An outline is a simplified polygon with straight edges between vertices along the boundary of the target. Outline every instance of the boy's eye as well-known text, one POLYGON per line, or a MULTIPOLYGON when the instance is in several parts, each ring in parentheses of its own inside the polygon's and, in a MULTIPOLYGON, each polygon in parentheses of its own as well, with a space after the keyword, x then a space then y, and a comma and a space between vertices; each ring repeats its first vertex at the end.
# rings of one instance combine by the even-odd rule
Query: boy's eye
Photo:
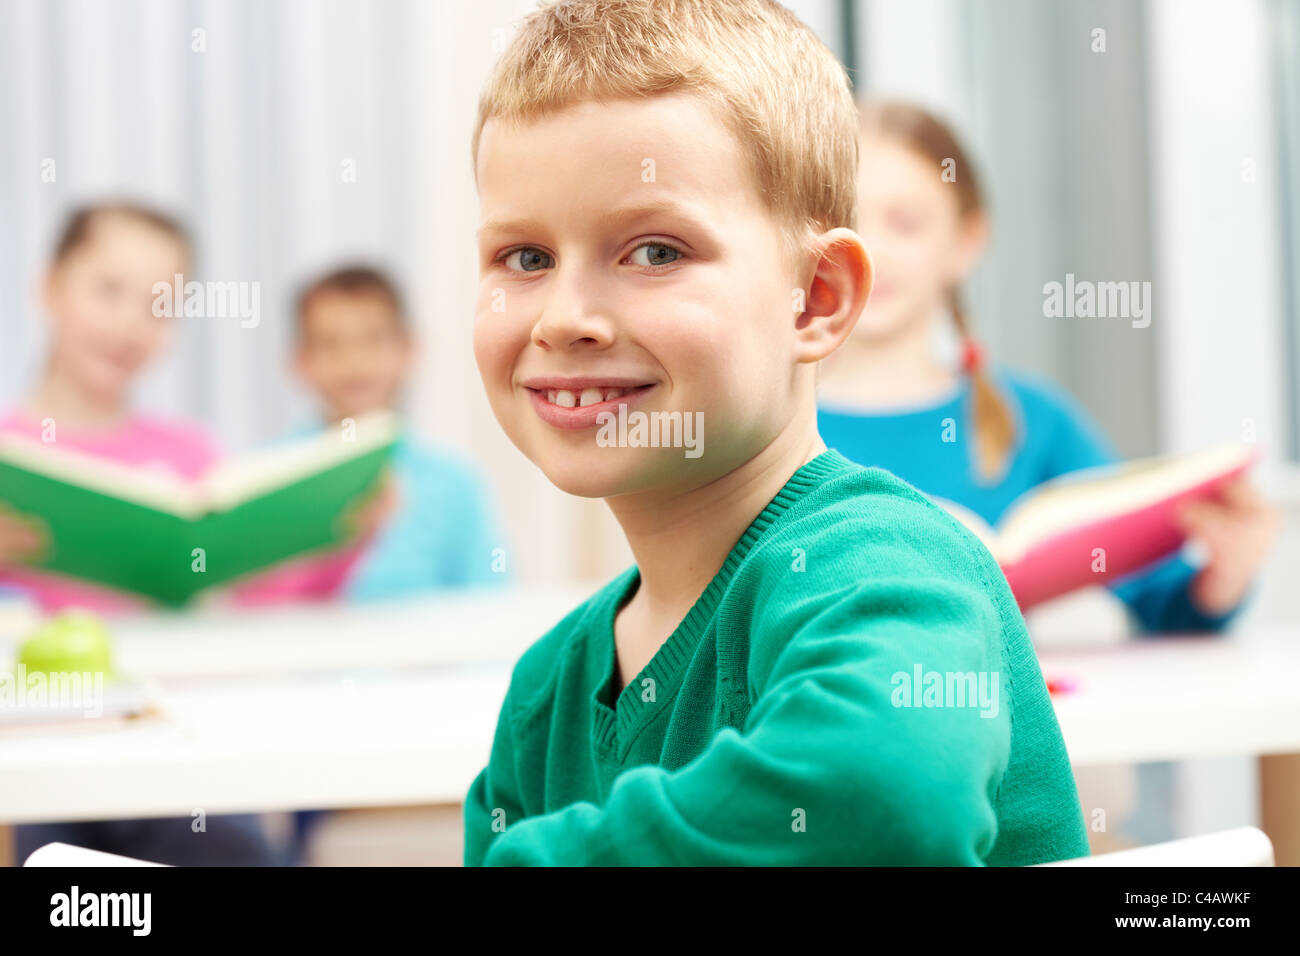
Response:
POLYGON ((514 271, 532 272, 549 267, 551 257, 537 249, 529 247, 524 247, 507 252, 499 260, 506 263, 506 267, 514 271), (509 265, 517 256, 519 261, 519 268, 509 265))
POLYGON ((654 266, 666 265, 676 261, 681 255, 681 251, 672 246, 664 243, 653 242, 643 244, 633 251, 631 258, 635 258, 643 250, 647 250, 645 262, 636 262, 637 265, 654 266))
MULTIPOLYGON (((532 272, 552 267, 554 263, 551 256, 533 247, 521 247, 504 253, 497 259, 513 271, 532 272), (512 264, 517 259, 518 265, 512 264)), ((629 257, 637 265, 653 267, 671 264, 679 259, 682 255, 681 251, 669 244, 657 242, 649 242, 637 247, 629 257)))

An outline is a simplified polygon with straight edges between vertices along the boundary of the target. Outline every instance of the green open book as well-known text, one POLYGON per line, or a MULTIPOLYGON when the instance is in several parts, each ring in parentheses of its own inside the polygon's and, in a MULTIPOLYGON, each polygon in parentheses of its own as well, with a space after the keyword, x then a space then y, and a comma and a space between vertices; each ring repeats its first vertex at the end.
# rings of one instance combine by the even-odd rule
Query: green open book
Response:
POLYGON ((196 484, 163 473, 121 465, 20 436, 0 435, 0 505, 43 523, 49 546, 28 566, 148 596, 169 605, 181 605, 198 592, 295 556, 337 547, 349 538, 345 515, 377 482, 398 438, 397 418, 389 413, 377 413, 307 438, 292 441, 221 464, 196 484))

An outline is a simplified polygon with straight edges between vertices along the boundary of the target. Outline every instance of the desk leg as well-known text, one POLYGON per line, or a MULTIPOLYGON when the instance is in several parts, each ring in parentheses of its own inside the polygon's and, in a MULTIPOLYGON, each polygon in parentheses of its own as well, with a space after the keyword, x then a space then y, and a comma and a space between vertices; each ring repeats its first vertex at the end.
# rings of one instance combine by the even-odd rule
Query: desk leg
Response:
POLYGON ((1261 827, 1272 841, 1276 865, 1281 866, 1300 866, 1300 754, 1260 756, 1260 775, 1261 827))
POLYGON ((13 858, 14 852, 13 829, 12 825, 0 824, 0 867, 10 867, 15 866, 16 862, 13 858))

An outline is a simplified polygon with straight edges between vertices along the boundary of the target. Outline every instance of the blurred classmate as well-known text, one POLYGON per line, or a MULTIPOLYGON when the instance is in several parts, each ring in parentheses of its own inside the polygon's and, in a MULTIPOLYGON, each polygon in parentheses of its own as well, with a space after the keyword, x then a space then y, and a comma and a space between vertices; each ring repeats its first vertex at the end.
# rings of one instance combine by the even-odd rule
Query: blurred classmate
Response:
MULTIPOLYGON (((984 250, 990 227, 975 173, 953 133, 935 117, 910 105, 884 102, 863 105, 859 174, 859 227, 879 276, 866 310, 846 345, 824 366, 819 385, 819 427, 826 442, 852 460, 885 468, 923 491, 967 507, 993 526, 1017 497, 1044 482, 1080 469, 1116 462, 1118 454, 1086 412, 1060 388, 1031 375, 988 362, 972 333, 959 290, 984 250), (947 322, 961 343, 957 364, 943 358, 939 348, 947 322), (955 441, 940 440, 944 420, 955 422, 955 441)), ((1108 585, 1145 632, 1221 631, 1238 614, 1278 524, 1273 511, 1243 478, 1224 488, 1221 501, 1189 504, 1182 515, 1187 533, 1208 545, 1208 561, 1199 569, 1180 553, 1108 585)), ((1169 765, 1140 765, 1137 778, 1116 768, 1091 768, 1077 777, 1085 808, 1106 805, 1138 842, 1157 842, 1175 836, 1157 796, 1172 787, 1169 765), (1132 794, 1140 792, 1133 818, 1132 794)))
MULTIPOLYGON (((1116 462, 1117 452, 1082 408, 1058 387, 1025 373, 989 363, 971 333, 959 290, 985 248, 989 225, 975 173, 951 131, 928 112, 900 103, 868 103, 863 107, 859 183, 859 229, 871 253, 879 278, 865 313, 845 347, 825 364, 819 384, 819 425, 825 440, 852 460, 885 468, 927 493, 956 502, 994 525, 1016 497, 1044 482, 1076 470, 1116 462), (959 365, 943 359, 937 347, 945 323, 951 323, 961 342, 959 365), (956 441, 941 441, 941 421, 954 421, 956 441), (949 167, 956 178, 940 176, 949 167)), ((1239 611, 1276 530, 1276 515, 1243 478, 1224 488, 1221 501, 1190 504, 1182 515, 1187 533, 1208 545, 1209 561, 1200 569, 1178 554, 1112 585, 1145 631, 1206 631, 1222 629, 1239 611)))
MULTIPOLYGON (((18 407, 0 418, 0 431, 32 437, 58 447, 144 469, 164 469, 186 479, 199 478, 218 456, 213 443, 198 425, 141 414, 130 407, 130 392, 139 375, 166 347, 174 332, 175 319, 153 314, 154 285, 187 271, 190 253, 187 237, 177 222, 133 202, 93 205, 74 212, 64 226, 43 284, 43 305, 49 320, 49 347, 33 387, 18 407)), ((189 818, 18 826, 14 833, 19 860, 41 845, 54 840, 161 862, 184 864, 265 864, 279 861, 253 815, 208 817, 205 832, 194 833, 189 818)), ((0 488, 0 584, 21 590, 49 611, 74 606, 100 611, 115 611, 142 606, 137 598, 87 583, 43 575, 23 565, 44 546, 40 520, 5 508, 0 488)))
MULTIPOLYGON (((343 584, 343 594, 350 599, 389 597, 434 589, 503 583, 508 578, 494 551, 504 545, 485 493, 483 478, 473 466, 445 452, 427 447, 406 431, 401 439, 393 460, 395 502, 388 517, 343 584)), ((334 424, 375 411, 398 407, 416 349, 396 284, 378 270, 356 266, 335 270, 309 283, 298 299, 295 365, 300 377, 318 397, 325 420, 334 424)))
MULTIPOLYGON (((164 350, 173 334, 174 319, 153 315, 154 282, 171 280, 187 266, 188 242, 176 224, 156 212, 127 202, 87 207, 75 212, 64 226, 41 291, 49 324, 48 351, 31 390, 17 408, 0 415, 0 431, 26 436, 59 447, 142 468, 167 470, 184 479, 198 479, 219 457, 213 443, 199 425, 134 412, 130 406, 130 389, 149 362, 164 350)), ((142 599, 94 584, 41 574, 25 567, 22 560, 36 555, 42 546, 41 522, 33 516, 19 516, 5 508, 0 488, 0 583, 18 587, 49 610, 72 605, 111 612, 144 605, 142 599)))
MULTIPOLYGON (((403 434, 394 456, 384 517, 365 552, 348 568, 336 592, 351 600, 394 597, 445 588, 502 584, 508 580, 504 564, 493 570, 503 543, 483 489, 484 481, 473 467, 444 452, 424 446, 407 432, 403 434)), ((332 425, 378 410, 396 409, 416 350, 397 286, 382 271, 362 266, 341 267, 308 283, 297 301, 296 372, 319 399, 323 418, 332 425)), ((270 599, 323 591, 311 582, 320 576, 309 570, 295 581, 268 576, 254 586, 270 599)), ((311 832, 325 811, 303 811, 295 814, 294 862, 303 861, 311 832)), ((333 577, 330 563, 325 563, 325 577, 333 577)))

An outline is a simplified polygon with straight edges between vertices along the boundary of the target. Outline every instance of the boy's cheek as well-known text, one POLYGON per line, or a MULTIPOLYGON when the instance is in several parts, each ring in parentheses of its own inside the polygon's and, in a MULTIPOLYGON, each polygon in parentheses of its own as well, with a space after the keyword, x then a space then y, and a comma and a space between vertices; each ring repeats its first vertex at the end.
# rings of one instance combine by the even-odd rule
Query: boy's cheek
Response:
POLYGON ((512 340, 505 332, 499 316, 495 316, 497 323, 492 323, 492 317, 480 317, 476 322, 473 338, 473 346, 476 362, 485 386, 489 392, 509 389, 514 354, 519 350, 513 347, 512 340))

